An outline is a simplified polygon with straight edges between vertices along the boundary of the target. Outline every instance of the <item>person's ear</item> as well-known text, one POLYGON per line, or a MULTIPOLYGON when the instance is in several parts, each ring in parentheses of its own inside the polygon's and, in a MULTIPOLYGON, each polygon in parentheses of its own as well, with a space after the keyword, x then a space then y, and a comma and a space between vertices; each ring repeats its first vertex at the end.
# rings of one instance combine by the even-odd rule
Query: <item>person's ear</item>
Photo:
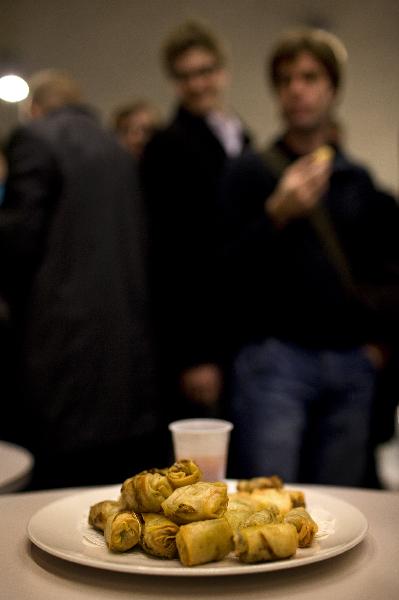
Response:
POLYGON ((41 117, 44 115, 44 111, 40 104, 34 101, 33 100, 30 104, 29 111, 29 115, 31 119, 36 119, 41 117))

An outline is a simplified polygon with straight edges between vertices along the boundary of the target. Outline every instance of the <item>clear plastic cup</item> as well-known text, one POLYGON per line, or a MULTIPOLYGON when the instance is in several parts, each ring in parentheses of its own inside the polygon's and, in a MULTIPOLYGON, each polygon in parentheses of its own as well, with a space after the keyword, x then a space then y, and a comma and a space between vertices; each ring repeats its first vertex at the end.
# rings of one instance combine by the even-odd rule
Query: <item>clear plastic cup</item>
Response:
POLYGON ((192 459, 197 463, 201 470, 205 481, 216 481, 225 479, 226 473, 227 462, 230 433, 233 428, 233 424, 225 420, 215 419, 197 418, 199 419, 188 419, 176 421, 169 424, 169 430, 171 431, 174 451, 175 460, 188 459, 192 459))

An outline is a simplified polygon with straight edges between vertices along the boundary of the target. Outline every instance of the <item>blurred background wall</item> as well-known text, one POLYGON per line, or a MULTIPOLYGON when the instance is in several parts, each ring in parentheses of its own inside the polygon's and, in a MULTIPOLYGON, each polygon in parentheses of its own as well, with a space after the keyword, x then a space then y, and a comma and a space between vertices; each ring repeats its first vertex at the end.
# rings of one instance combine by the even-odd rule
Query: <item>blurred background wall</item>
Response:
MULTIPOLYGON (((0 58, 7 54, 15 59, 27 75, 38 69, 50 67, 67 68, 80 80, 90 102, 97 108, 105 123, 116 106, 138 96, 153 100, 167 117, 174 96, 159 64, 159 45, 170 29, 186 18, 198 17, 207 21, 224 37, 230 48, 233 80, 230 101, 248 124, 260 145, 279 130, 279 118, 264 78, 265 57, 282 29, 303 24, 322 26, 337 34, 345 43, 349 53, 348 76, 339 113, 343 126, 345 144, 350 152, 370 168, 379 182, 392 191, 398 191, 399 97, 399 0, 91 0, 0 0, 0 58)), ((0 138, 4 139, 19 120, 17 107, 0 101, 0 138)))

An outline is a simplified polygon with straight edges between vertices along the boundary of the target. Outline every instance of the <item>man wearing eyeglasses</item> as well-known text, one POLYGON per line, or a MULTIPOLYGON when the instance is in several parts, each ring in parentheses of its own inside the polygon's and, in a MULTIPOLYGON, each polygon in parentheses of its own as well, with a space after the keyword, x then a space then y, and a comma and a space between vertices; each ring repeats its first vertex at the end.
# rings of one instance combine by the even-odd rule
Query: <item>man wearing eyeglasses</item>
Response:
POLYGON ((219 304, 217 251, 218 243, 217 191, 222 170, 227 160, 241 154, 249 139, 238 116, 227 107, 225 95, 229 82, 225 51, 216 36, 201 23, 189 22, 182 25, 170 34, 162 49, 163 64, 175 91, 178 107, 170 123, 162 132, 155 135, 144 153, 142 169, 143 180, 153 234, 154 279, 165 370, 174 390, 185 403, 178 414, 208 414, 213 413, 221 394, 222 386, 221 366, 223 353, 219 340, 223 338, 218 323, 219 304))

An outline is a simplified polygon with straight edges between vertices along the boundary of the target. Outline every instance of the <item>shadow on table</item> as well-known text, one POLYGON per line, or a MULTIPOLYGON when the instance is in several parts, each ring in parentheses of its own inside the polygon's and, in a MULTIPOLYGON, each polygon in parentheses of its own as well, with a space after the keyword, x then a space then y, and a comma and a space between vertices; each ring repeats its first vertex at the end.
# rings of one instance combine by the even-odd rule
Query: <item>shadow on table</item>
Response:
MULTIPOLYGON (((271 595, 274 591, 283 597, 285 593, 292 592, 300 587, 301 591, 306 593, 307 589, 314 591, 315 582, 326 589, 330 584, 336 586, 337 582, 359 570, 364 564, 369 562, 375 552, 374 539, 369 535, 358 546, 338 556, 312 564, 271 572, 227 576, 195 577, 181 577, 141 575, 115 572, 80 565, 59 559, 41 550, 27 541, 27 551, 33 561, 42 569, 57 579, 62 578, 68 582, 68 587, 72 591, 75 583, 80 590, 84 587, 101 590, 101 594, 111 597, 112 592, 125 593, 131 595, 140 590, 140 598, 153 597, 162 593, 163 600, 187 599, 188 593, 191 597, 209 599, 211 593, 213 597, 242 597, 246 599, 257 596, 261 589, 271 595)), ((47 575, 47 585, 49 580, 47 575)))

